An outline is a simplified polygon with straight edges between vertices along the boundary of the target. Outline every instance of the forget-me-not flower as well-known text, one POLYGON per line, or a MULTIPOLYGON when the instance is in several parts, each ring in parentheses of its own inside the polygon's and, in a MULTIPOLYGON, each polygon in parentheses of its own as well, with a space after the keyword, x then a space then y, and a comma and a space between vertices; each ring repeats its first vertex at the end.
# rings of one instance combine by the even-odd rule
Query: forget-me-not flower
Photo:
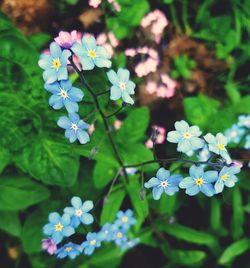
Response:
POLYGON ((94 220, 92 215, 89 213, 88 213, 93 207, 93 202, 88 200, 89 201, 82 202, 82 200, 78 197, 72 197, 71 201, 72 207, 67 207, 64 209, 64 213, 68 213, 71 217, 71 223, 74 228, 76 228, 82 223, 86 225, 92 224, 94 220))
POLYGON ((71 259, 75 259, 79 254, 80 256, 81 251, 81 247, 78 245, 71 242, 69 242, 57 250, 56 255, 57 253, 57 258, 62 259, 68 256, 71 259))
POLYGON ((62 241, 63 237, 68 237, 75 233, 75 231, 73 227, 71 226, 71 222, 70 215, 66 214, 65 213, 62 217, 56 212, 54 212, 49 214, 49 223, 44 226, 43 229, 44 234, 51 236, 52 239, 55 243, 56 244, 60 243, 62 241))
POLYGON ((196 150, 202 148, 204 144, 203 140, 199 137, 201 134, 199 127, 195 126, 191 126, 190 128, 189 124, 186 121, 182 120, 181 121, 177 121, 175 124, 176 131, 170 131, 167 136, 167 140, 172 143, 176 143, 178 144, 177 149, 177 151, 185 153, 188 153, 189 151, 196 150))
POLYGON ((227 144, 227 138, 221 133, 217 133, 216 136, 213 135, 209 133, 205 135, 204 138, 208 144, 208 147, 210 151, 221 156, 221 157, 225 159, 227 164, 231 164, 232 161, 225 147, 227 144))
POLYGON ((70 116, 69 117, 63 116, 59 118, 57 123, 59 127, 65 129, 65 137, 72 143, 78 139, 81 144, 84 144, 90 141, 89 135, 85 130, 89 128, 89 124, 85 123, 82 119, 81 121, 80 118, 78 114, 72 113, 68 115, 70 116))
POLYGON ((116 245, 121 246, 128 240, 128 238, 125 231, 123 230, 118 229, 118 230, 113 233, 113 236, 112 241, 114 241, 116 245))
POLYGON ((138 238, 137 238, 127 241, 120 246, 122 250, 130 249, 136 246, 140 241, 140 239, 138 238))
POLYGON ((241 171, 240 166, 236 165, 234 165, 229 167, 225 166, 222 169, 219 173, 219 175, 218 179, 215 184, 215 189, 216 193, 219 193, 223 191, 224 187, 225 186, 230 188, 233 187, 238 180, 235 174, 237 174, 241 171))
POLYGON ((238 122, 239 126, 246 127, 246 128, 250 128, 250 115, 240 115, 238 118, 238 122))
POLYGON ((247 134, 245 143, 244 148, 246 149, 250 149, 250 135, 248 135, 247 134))
POLYGON ((171 175, 170 177, 170 172, 164 168, 160 168, 157 172, 156 177, 151 178, 151 179, 143 185, 147 188, 153 188, 153 192, 152 190, 154 200, 159 200, 163 192, 170 196, 179 191, 178 185, 182 178, 182 176, 180 175, 171 175))
POLYGON ((205 172, 203 168, 194 165, 190 167, 189 172, 190 176, 185 178, 179 183, 179 187, 183 189, 187 189, 185 190, 186 194, 187 194, 191 196, 195 195, 201 191, 203 193, 207 196, 212 197, 215 193, 214 186, 211 184, 214 182, 218 179, 218 172, 216 171, 207 171, 205 172))
POLYGON ((50 55, 46 54, 42 54, 38 63, 41 68, 44 69, 43 76, 44 79, 46 83, 52 83, 58 80, 58 81, 63 80, 68 80, 67 61, 71 54, 69 50, 64 50, 62 51, 60 47, 56 42, 52 42, 50 45, 50 55))
POLYGON ((117 100, 121 98, 125 103, 134 104, 134 100, 129 96, 135 94, 135 83, 130 80, 129 81, 130 75, 130 74, 128 70, 119 68, 117 72, 117 74, 114 70, 110 70, 107 74, 109 81, 113 84, 110 91, 110 99, 113 100, 117 100))
POLYGON ((118 226, 115 224, 107 223, 103 225, 102 228, 99 233, 98 233, 101 240, 102 241, 111 241, 113 239, 114 233, 115 232, 118 230, 118 226))
POLYGON ((49 101, 49 105, 53 107, 56 110, 61 109, 64 105, 67 110, 70 113, 78 112, 79 108, 77 102, 81 101, 84 95, 81 89, 74 87, 72 87, 72 83, 68 80, 63 80, 59 82, 55 82, 51 84, 45 84, 44 86, 46 90, 53 94, 50 98, 49 101))
POLYGON ((99 68, 105 67, 110 68, 111 66, 110 56, 106 49, 104 47, 100 46, 97 45, 96 42, 95 38, 91 36, 84 36, 82 39, 82 44, 76 43, 72 46, 72 50, 80 59, 83 71, 84 70, 90 70, 94 69, 94 66, 101 67, 99 68))
POLYGON ((116 215, 117 219, 114 224, 126 231, 133 225, 136 224, 136 220, 133 216, 133 211, 129 209, 124 212, 122 211, 118 211, 116 215))
POLYGON ((198 156, 199 161, 206 161, 210 158, 211 154, 211 152, 209 150, 207 145, 205 145, 199 153, 198 156))
POLYGON ((237 145, 240 141, 245 132, 245 130, 237 125, 235 123, 231 128, 226 130, 225 132, 225 136, 227 137, 229 144, 230 142, 237 143, 237 145))
POLYGON ((87 241, 84 241, 81 245, 82 251, 83 251, 85 255, 92 255, 95 249, 101 246, 101 241, 100 234, 94 233, 88 233, 86 237, 87 241))

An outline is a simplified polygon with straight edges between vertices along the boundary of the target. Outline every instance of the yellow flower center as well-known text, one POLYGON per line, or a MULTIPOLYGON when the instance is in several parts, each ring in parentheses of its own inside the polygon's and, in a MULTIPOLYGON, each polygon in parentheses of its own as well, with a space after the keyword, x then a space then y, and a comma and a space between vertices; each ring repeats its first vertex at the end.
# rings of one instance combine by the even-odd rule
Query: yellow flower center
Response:
POLYGON ((122 238, 122 236, 123 236, 121 232, 118 232, 117 235, 118 238, 122 238))
POLYGON ((55 225, 55 230, 58 231, 62 231, 63 227, 63 226, 59 221, 59 223, 55 225))
POLYGON ((91 50, 89 51, 88 52, 88 56, 92 58, 95 58, 96 56, 96 52, 91 50))
POLYGON ((167 187, 168 186, 168 182, 167 181, 163 181, 159 184, 163 187, 167 187))
POLYGON ((78 131, 78 126, 76 124, 72 123, 71 126, 72 129, 76 131, 77 129, 78 131))
POLYGON ((203 179, 199 178, 197 179, 195 179, 195 184, 198 185, 202 185, 203 183, 203 179))
POLYGON ((218 142, 217 147, 221 150, 225 150, 225 146, 223 144, 219 143, 218 142))
POLYGON ((82 210, 80 209, 79 209, 75 211, 75 215, 79 217, 83 214, 82 210))
POLYGON ((53 63, 53 68, 57 70, 60 68, 61 64, 59 58, 55 59, 54 58, 52 65, 53 63))
POLYGON ((128 217, 127 216, 123 216, 122 218, 122 222, 126 222, 124 223, 128 222, 128 217))
POLYGON ((66 252, 70 252, 72 249, 72 247, 66 247, 65 250, 66 252))
POLYGON ((221 178, 224 182, 228 177, 228 174, 225 174, 221 176, 221 178))
POLYGON ((123 90, 126 88, 126 83, 122 82, 120 82, 119 85, 120 89, 123 90))
POLYGON ((183 137, 186 139, 190 139, 192 137, 190 133, 188 132, 187 132, 183 134, 183 137))
POLYGON ((96 244, 96 240, 91 240, 90 243, 90 245, 95 245, 96 244))
POLYGON ((61 89, 60 93, 61 97, 65 99, 68 98, 68 95, 66 91, 62 89, 61 89))

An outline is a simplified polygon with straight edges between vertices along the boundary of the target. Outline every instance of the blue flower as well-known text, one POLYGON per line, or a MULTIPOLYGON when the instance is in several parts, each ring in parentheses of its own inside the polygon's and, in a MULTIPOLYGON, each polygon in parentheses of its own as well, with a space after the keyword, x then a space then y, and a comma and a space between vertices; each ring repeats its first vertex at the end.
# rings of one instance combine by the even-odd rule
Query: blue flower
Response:
POLYGON ((250 115, 241 115, 238 117, 239 123, 238 121, 239 126, 246 127, 246 128, 250 128, 250 115))
POLYGON ((53 94, 50 98, 49 101, 49 105, 53 107, 56 110, 61 109, 64 105, 67 110, 70 113, 78 112, 79 108, 77 102, 81 101, 84 95, 82 91, 78 88, 74 87, 72 87, 70 80, 63 80, 59 83, 55 82, 51 84, 45 84, 44 86, 46 90, 53 94))
POLYGON ((244 147, 246 149, 250 149, 250 135, 247 135, 246 137, 246 141, 244 147))
POLYGON ((224 166, 220 172, 219 175, 218 179, 215 184, 215 189, 216 193, 219 193, 223 191, 224 187, 224 185, 229 188, 233 187, 238 180, 235 174, 239 173, 241 169, 240 168, 239 166, 234 165, 229 167, 224 166))
POLYGON ((88 233, 86 239, 88 240, 81 244, 81 247, 85 255, 92 255, 95 249, 101 246, 101 243, 100 234, 94 233, 88 233))
POLYGON ((89 213, 88 213, 93 207, 93 202, 91 201, 86 201, 82 203, 82 200, 78 197, 73 197, 71 200, 72 207, 67 207, 64 209, 64 213, 68 213, 71 217, 71 223, 74 228, 76 228, 82 223, 86 225, 92 224, 94 220, 92 215, 89 213))
POLYGON ((121 98, 122 98, 125 103, 134 104, 134 100, 129 96, 135 94, 135 85, 133 82, 129 80, 130 74, 128 70, 119 68, 117 73, 116 74, 114 70, 110 70, 107 74, 109 80, 113 85, 111 88, 111 92, 110 99, 113 100, 117 100, 121 98))
POLYGON ((229 143, 230 142, 237 143, 237 145, 240 141, 245 132, 245 130, 237 125, 235 123, 231 128, 225 131, 225 135, 227 138, 229 143))
POLYGON ((177 121, 175 124, 176 131, 170 131, 167 136, 167 140, 172 143, 176 143, 178 144, 177 151, 186 153, 190 151, 195 150, 202 148, 204 143, 202 139, 198 138, 201 134, 200 128, 196 126, 192 126, 190 127, 189 125, 186 121, 182 120, 181 121, 177 121))
POLYGON ((49 223, 44 226, 43 229, 44 234, 51 236, 52 240, 57 244, 61 242, 63 238, 64 237, 68 237, 75 233, 75 232, 74 228, 69 224, 71 223, 70 216, 67 214, 65 214, 61 217, 58 213, 54 212, 49 214, 49 223))
POLYGON ((207 196, 213 196, 215 193, 214 187, 211 182, 215 182, 218 178, 218 172, 216 171, 210 171, 204 172, 204 170, 202 167, 198 167, 194 165, 190 167, 189 171, 190 177, 186 177, 179 183, 179 187, 183 189, 186 189, 185 193, 191 196, 195 195, 201 191, 203 193, 207 196))
POLYGON ((44 54, 41 55, 39 60, 38 63, 41 68, 44 69, 43 76, 44 79, 46 83, 52 83, 58 80, 58 81, 63 80, 67 80, 68 78, 67 65, 68 58, 69 58, 71 54, 69 50, 64 50, 62 51, 60 47, 56 42, 52 42, 50 46, 50 55, 44 54))
POLYGON ((128 209, 128 210, 124 212, 122 211, 117 212, 116 217, 117 215, 117 219, 114 224, 126 231, 127 230, 133 225, 136 224, 136 220, 133 216, 133 214, 132 210, 128 209))
POLYGON ((225 147, 227 144, 227 138, 221 133, 216 134, 216 136, 213 135, 209 133, 205 135, 204 138, 208 144, 208 147, 210 151, 221 156, 221 157, 225 159, 227 164, 231 164, 232 161, 225 147))
POLYGON ((130 249, 136 246, 140 241, 140 240, 139 238, 135 238, 135 239, 127 241, 123 244, 120 246, 122 250, 130 249))
POLYGON ((103 241, 111 241, 113 239, 114 233, 115 232, 118 230, 118 226, 114 224, 108 223, 106 223, 102 228, 100 232, 99 231, 99 236, 102 242, 103 241))
POLYGON ((207 145, 205 145, 199 153, 198 156, 199 161, 206 161, 210 158, 211 154, 209 150, 207 145))
POLYGON ((112 242, 113 240, 115 244, 119 246, 122 246, 128 239, 128 238, 124 230, 121 230, 119 229, 113 233, 112 242))
POLYGON ((163 192, 164 192, 168 195, 172 195, 179 191, 178 185, 182 178, 182 176, 180 175, 174 175, 170 176, 170 172, 164 168, 160 168, 157 172, 156 177, 151 178, 151 179, 143 185, 147 188, 153 188, 153 192, 152 190, 154 200, 159 200, 163 192))
POLYGON ((93 70, 95 65, 100 68, 105 67, 110 68, 111 66, 111 62, 109 59, 111 58, 107 51, 104 47, 96 45, 96 41, 94 37, 90 36, 91 37, 83 37, 82 40, 82 44, 76 43, 72 46, 72 50, 80 59, 83 71, 84 70, 93 70))
POLYGON ((78 114, 72 113, 68 115, 70 116, 69 117, 63 116, 59 118, 57 123, 59 127, 65 129, 65 137, 72 143, 78 139, 81 144, 85 144, 85 143, 89 142, 90 139, 88 133, 85 131, 84 130, 89 128, 89 125, 82 120, 80 120, 80 118, 78 114))
POLYGON ((64 246, 60 248, 56 251, 57 257, 57 258, 62 259, 68 256, 71 259, 75 259, 79 254, 80 256, 81 251, 81 247, 78 245, 71 242, 68 243, 64 245, 64 246))

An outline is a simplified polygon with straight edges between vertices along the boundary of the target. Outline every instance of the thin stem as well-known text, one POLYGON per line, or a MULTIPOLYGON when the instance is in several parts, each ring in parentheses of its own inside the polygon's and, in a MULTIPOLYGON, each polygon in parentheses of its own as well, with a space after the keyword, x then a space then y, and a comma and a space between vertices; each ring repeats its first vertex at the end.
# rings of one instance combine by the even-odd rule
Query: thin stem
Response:
POLYGON ((120 108, 113 113, 109 115, 105 116, 105 118, 109 118, 116 115, 117 114, 125 107, 123 106, 120 107, 120 108))
POLYGON ((107 90, 96 94, 97 98, 98 97, 102 95, 106 94, 110 92, 110 90, 107 90))
POLYGON ((119 154, 115 144, 109 128, 108 122, 102 110, 97 96, 85 79, 82 73, 77 67, 74 62, 71 55, 71 58, 70 56, 69 60, 72 66, 78 74, 82 83, 86 88, 92 96, 94 100, 96 107, 101 117, 105 127, 107 135, 114 153, 115 157, 122 168, 124 175, 127 181, 128 181, 128 176, 126 170, 126 169, 119 154))

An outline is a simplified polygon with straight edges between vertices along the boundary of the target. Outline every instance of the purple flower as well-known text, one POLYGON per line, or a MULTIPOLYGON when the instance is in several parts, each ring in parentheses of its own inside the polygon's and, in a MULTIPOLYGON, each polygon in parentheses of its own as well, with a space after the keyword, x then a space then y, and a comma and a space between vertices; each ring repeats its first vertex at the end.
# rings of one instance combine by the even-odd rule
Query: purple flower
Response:
POLYGON ((46 250, 50 255, 52 255, 57 251, 57 247, 53 240, 50 238, 46 239, 43 239, 42 242, 42 249, 46 250))
POLYGON ((64 31, 60 31, 58 37, 54 38, 57 44, 63 48, 71 48, 71 47, 75 42, 79 42, 80 39, 81 41, 82 34, 75 30, 73 31, 69 32, 71 33, 64 31))

